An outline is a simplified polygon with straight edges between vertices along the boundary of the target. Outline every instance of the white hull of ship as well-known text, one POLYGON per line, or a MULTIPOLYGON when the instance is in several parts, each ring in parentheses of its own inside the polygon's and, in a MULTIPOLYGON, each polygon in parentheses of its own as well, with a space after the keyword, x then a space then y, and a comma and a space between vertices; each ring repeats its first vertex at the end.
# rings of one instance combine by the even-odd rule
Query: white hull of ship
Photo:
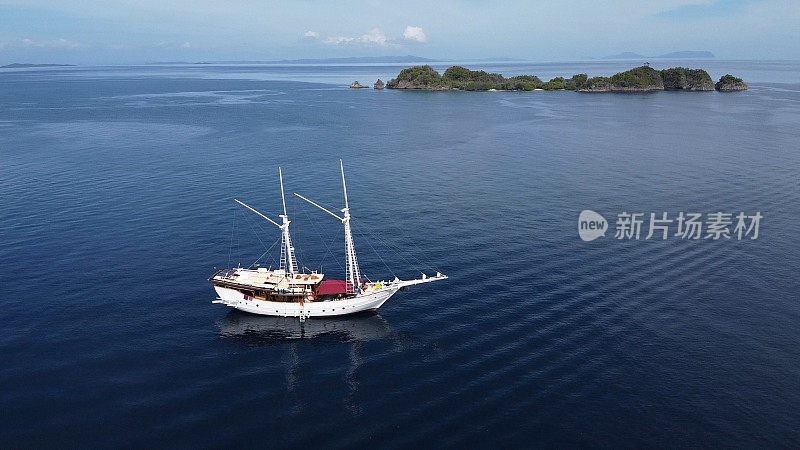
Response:
POLYGON ((312 317, 326 317, 352 314, 364 311, 377 310, 393 295, 398 291, 400 287, 391 287, 368 293, 360 294, 354 297, 336 300, 313 302, 309 301, 301 302, 277 302, 255 299, 250 297, 246 298, 244 294, 236 290, 223 287, 214 286, 219 298, 218 302, 242 311, 255 314, 272 316, 305 318, 312 317))

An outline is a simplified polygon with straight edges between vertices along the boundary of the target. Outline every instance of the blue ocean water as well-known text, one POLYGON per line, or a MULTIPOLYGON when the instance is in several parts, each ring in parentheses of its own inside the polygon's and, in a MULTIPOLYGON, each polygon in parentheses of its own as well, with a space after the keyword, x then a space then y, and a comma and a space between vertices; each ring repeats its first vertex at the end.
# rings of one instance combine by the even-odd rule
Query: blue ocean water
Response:
MULTIPOLYGON (((0 444, 9 445, 346 447, 364 443, 388 446, 791 446, 800 441, 800 246, 800 151, 800 63, 790 62, 703 61, 714 79, 728 72, 744 77, 751 90, 735 94, 665 92, 643 95, 593 95, 570 92, 413 92, 346 89, 349 82, 392 78, 401 66, 162 66, 84 67, 0 72, 0 353, 0 444), (334 320, 297 320, 246 315, 211 303, 216 296, 206 279, 217 267, 254 262, 279 237, 276 229, 233 204, 234 196, 275 217, 280 209, 277 167, 282 166, 287 189, 335 207, 341 204, 338 158, 344 159, 361 269, 374 279, 441 271, 451 278, 397 294, 376 313, 334 320), (643 240, 614 240, 614 223, 619 212, 668 213, 672 219, 681 211, 763 214, 758 240, 643 240), (604 238, 584 243, 577 235, 577 216, 584 208, 602 213, 613 229, 604 238)), ((340 225, 292 197, 288 203, 300 264, 341 278, 344 257, 340 225)), ((622 61, 560 64, 483 64, 490 71, 541 75, 610 74, 630 66, 622 61)), ((276 265, 276 246, 260 262, 276 265)))

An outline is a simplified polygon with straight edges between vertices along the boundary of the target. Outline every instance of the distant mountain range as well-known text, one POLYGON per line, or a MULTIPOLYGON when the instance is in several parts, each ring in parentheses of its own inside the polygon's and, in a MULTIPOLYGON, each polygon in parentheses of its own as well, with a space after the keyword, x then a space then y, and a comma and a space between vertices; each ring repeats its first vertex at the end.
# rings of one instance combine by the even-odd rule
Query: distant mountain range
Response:
POLYGON ((0 66, 1 69, 10 68, 25 68, 46 67, 62 67, 75 66, 71 64, 39 64, 17 63, 13 63, 6 65, 0 66))
POLYGON ((438 60, 409 55, 404 56, 388 56, 366 57, 348 57, 332 58, 283 60, 275 61, 267 61, 270 63, 295 64, 334 64, 341 63, 345 64, 358 63, 395 63, 418 62, 433 62, 438 60))
POLYGON ((493 57, 491 58, 465 59, 449 60, 436 60, 442 62, 450 62, 454 61, 459 62, 525 62, 529 60, 517 58, 499 57, 493 57))
POLYGON ((426 63, 438 61, 438 60, 409 55, 404 56, 388 56, 366 57, 354 57, 320 58, 289 59, 277 60, 234 60, 212 61, 205 61, 192 63, 180 61, 162 62, 158 62, 150 63, 155 65, 178 64, 347 64, 370 63, 426 63))
POLYGON ((648 59, 646 58, 655 59, 704 59, 715 58, 715 55, 709 51, 678 51, 655 56, 647 56, 631 52, 624 52, 619 54, 606 56, 601 59, 614 59, 618 60, 633 59, 648 59))
MULTIPOLYGON (((191 63, 175 61, 176 62, 156 62, 151 64, 375 64, 418 63, 447 62, 453 60, 427 58, 410 55, 403 56, 350 57, 324 58, 285 59, 281 60, 236 60, 214 61, 207 61, 191 63)), ((470 59, 458 60, 464 62, 490 62, 501 61, 512 62, 525 60, 521 59, 499 57, 492 58, 470 59)))

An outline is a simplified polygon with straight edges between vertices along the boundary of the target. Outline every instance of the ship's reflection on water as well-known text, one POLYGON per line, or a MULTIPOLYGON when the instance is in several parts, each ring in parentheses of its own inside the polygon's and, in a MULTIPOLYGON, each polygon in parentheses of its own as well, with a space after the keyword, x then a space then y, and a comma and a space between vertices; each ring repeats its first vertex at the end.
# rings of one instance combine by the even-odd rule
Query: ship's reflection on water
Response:
POLYGON ((299 413, 303 408, 303 404, 297 397, 298 376, 302 362, 300 346, 312 341, 316 344, 345 345, 349 346, 349 362, 347 370, 343 375, 343 381, 347 387, 348 395, 343 399, 345 406, 351 413, 356 414, 362 412, 356 396, 359 387, 357 373, 362 364, 362 344, 369 342, 388 341, 392 343, 397 351, 402 349, 407 338, 392 328, 384 318, 374 312, 368 312, 337 318, 310 318, 303 322, 296 318, 253 315, 232 309, 218 324, 220 337, 248 347, 280 346, 285 347, 281 362, 284 366, 287 392, 292 398, 294 412, 299 413))
POLYGON ((382 317, 376 313, 370 312, 338 318, 313 318, 302 322, 297 318, 253 315, 236 310, 231 310, 219 323, 220 337, 227 340, 233 340, 248 346, 256 346, 282 344, 298 340, 307 340, 356 343, 389 339, 398 340, 398 335, 382 317))

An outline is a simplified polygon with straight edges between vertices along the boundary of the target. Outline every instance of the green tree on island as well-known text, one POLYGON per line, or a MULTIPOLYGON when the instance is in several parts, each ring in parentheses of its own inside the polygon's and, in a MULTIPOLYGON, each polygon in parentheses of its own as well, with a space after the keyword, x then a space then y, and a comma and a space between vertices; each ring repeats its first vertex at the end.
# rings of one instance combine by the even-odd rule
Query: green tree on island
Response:
POLYGON ((586 92, 647 92, 661 90, 721 91, 744 90, 748 87, 738 78, 726 74, 715 87, 706 70, 677 67, 660 71, 648 66, 642 66, 618 73, 610 77, 595 77, 589 78, 587 74, 577 74, 568 79, 556 76, 546 83, 534 75, 522 75, 506 78, 499 74, 480 70, 474 71, 461 66, 452 66, 441 75, 429 65, 424 65, 403 69, 398 76, 387 83, 386 88, 393 89, 451 90, 481 91, 492 90, 519 91, 544 90, 566 90, 586 92))

